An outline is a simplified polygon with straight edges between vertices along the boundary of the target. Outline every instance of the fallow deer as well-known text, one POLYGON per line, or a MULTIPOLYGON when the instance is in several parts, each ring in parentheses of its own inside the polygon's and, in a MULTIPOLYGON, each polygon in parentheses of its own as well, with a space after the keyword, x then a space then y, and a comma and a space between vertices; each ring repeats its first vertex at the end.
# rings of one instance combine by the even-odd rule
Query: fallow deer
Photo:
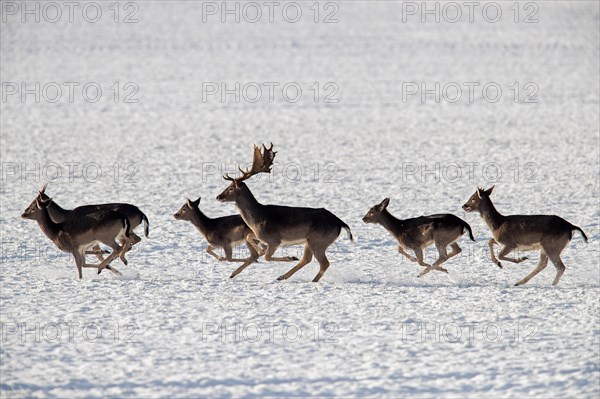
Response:
POLYGON ((208 218, 199 208, 201 197, 196 200, 191 202, 188 198, 182 206, 173 217, 178 220, 186 220, 191 222, 205 238, 208 244, 206 252, 220 261, 241 262, 254 261, 258 259, 262 250, 255 241, 254 235, 249 227, 245 223, 240 215, 233 215, 215 218, 208 218), (233 258, 232 253, 232 248, 245 242, 250 253, 250 257, 243 259, 233 258), (226 257, 217 255, 213 250, 217 248, 223 248, 226 257))
MULTIPOLYGON (((111 203, 80 206, 70 210, 63 208, 53 201, 48 205, 48 211, 53 221, 59 223, 78 215, 83 215, 95 212, 99 210, 107 209, 121 214, 127 218, 130 224, 129 240, 119 236, 118 241, 125 249, 123 254, 129 251, 133 245, 138 243, 142 240, 134 231, 140 224, 144 223, 144 234, 147 238, 149 234, 149 222, 146 216, 137 206, 126 203, 111 203)), ((88 252, 96 255, 100 261, 104 260, 101 255, 103 252, 98 245, 91 249, 93 250, 88 252)), ((39 192, 39 198, 45 201, 50 199, 46 193, 47 182, 39 192)))
MULTIPOLYGON (((331 212, 323 208, 316 208, 292 207, 276 205, 264 205, 258 202, 244 182, 253 175, 260 173, 270 173, 275 153, 272 149, 273 145, 269 148, 262 144, 263 152, 255 144, 254 149, 253 163, 250 170, 245 171, 240 168, 241 176, 237 178, 233 178, 226 174, 224 178, 232 183, 216 198, 222 202, 235 202, 244 221, 250 228, 259 240, 267 245, 265 256, 266 261, 293 261, 298 259, 294 257, 274 257, 273 254, 280 245, 299 244, 304 244, 304 253, 302 259, 291 270, 280 276, 278 280, 287 279, 311 261, 314 254, 320 266, 319 271, 312 281, 317 283, 331 264, 326 256, 326 250, 338 237, 342 229, 346 230, 350 239, 353 239, 349 226, 331 212)), ((246 262, 231 274, 232 279, 248 266, 250 262, 246 262)))
POLYGON ((439 214, 406 219, 396 219, 387 209, 390 199, 386 197, 381 203, 372 207, 363 218, 363 222, 381 224, 399 243, 398 250, 400 254, 426 268, 417 277, 421 277, 433 269, 448 273, 447 269, 440 267, 443 262, 463 252, 456 241, 467 231, 471 240, 475 242, 470 226, 463 220, 451 214, 439 214), (439 253, 439 257, 432 265, 423 261, 423 250, 434 243, 439 253), (412 250, 416 257, 409 255, 406 250, 412 250), (446 252, 449 245, 452 249, 451 253, 446 252))
POLYGON ((549 259, 558 270, 552 285, 556 286, 565 270, 565 266, 560 258, 560 254, 572 238, 574 231, 579 231, 585 242, 589 241, 582 229, 555 215, 514 215, 504 216, 497 211, 490 198, 494 186, 486 190, 479 188, 462 207, 466 212, 477 211, 491 231, 493 236, 489 241, 489 247, 492 261, 502 269, 502 264, 496 257, 494 253, 494 244, 500 244, 502 248, 498 256, 501 260, 505 260, 514 263, 521 263, 529 258, 525 257, 512 258, 507 256, 514 250, 540 250, 540 257, 538 265, 529 275, 519 281, 514 285, 521 285, 526 283, 546 267, 549 259))
POLYGON ((116 243, 115 239, 121 235, 128 237, 130 228, 130 224, 127 218, 116 212, 105 209, 75 218, 68 219, 60 223, 54 222, 49 215, 48 208, 53 199, 43 200, 37 196, 21 216, 22 218, 35 220, 45 235, 61 250, 72 254, 75 259, 79 278, 82 279, 82 268, 92 267, 98 269, 98 274, 105 267, 117 274, 122 273, 110 266, 110 262, 114 260, 124 249, 116 243), (114 250, 100 265, 88 265, 85 260, 85 251, 101 242, 114 250))

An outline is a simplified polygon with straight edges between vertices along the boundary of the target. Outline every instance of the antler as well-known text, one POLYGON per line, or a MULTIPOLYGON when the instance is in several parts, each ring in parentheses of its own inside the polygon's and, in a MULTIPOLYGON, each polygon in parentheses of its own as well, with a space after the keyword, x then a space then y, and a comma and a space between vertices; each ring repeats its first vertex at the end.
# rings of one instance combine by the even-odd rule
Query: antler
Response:
POLYGON ((241 167, 237 167, 243 175, 237 178, 233 178, 227 174, 223 176, 225 180, 240 182, 244 181, 256 174, 261 173, 270 173, 275 155, 277 152, 273 151, 273 145, 272 142, 269 148, 262 144, 262 154, 260 148, 254 144, 253 162, 250 170, 244 171, 241 167))

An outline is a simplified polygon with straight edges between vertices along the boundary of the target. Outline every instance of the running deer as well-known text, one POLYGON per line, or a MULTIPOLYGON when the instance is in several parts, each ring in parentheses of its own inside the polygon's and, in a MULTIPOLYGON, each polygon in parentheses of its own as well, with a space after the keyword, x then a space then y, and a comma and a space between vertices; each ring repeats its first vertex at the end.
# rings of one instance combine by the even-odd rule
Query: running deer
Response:
POLYGON ((123 248, 116 243, 116 238, 121 236, 128 237, 130 228, 130 224, 127 218, 118 213, 105 209, 75 218, 68 219, 60 223, 53 222, 49 214, 48 208, 53 199, 46 200, 36 197, 20 217, 35 220, 45 235, 63 252, 71 253, 75 259, 79 278, 82 279, 82 268, 97 268, 99 273, 104 267, 117 274, 122 274, 109 265, 120 253, 122 261, 127 264, 123 256, 123 248), (86 263, 85 256, 85 251, 99 243, 105 244, 114 250, 100 265, 91 265, 86 263))
MULTIPOLYGON (((240 168, 241 176, 235 179, 225 174, 224 179, 232 183, 216 198, 220 202, 235 202, 245 223, 249 226, 258 240, 267 245, 265 256, 266 261, 282 261, 291 262, 299 259, 292 257, 274 257, 273 254, 280 245, 299 244, 304 244, 304 253, 302 258, 291 270, 280 276, 278 280, 287 279, 311 261, 314 254, 320 266, 320 270, 312 281, 317 283, 331 264, 326 256, 326 250, 338 237, 342 228, 346 230, 350 239, 353 240, 349 226, 331 212, 323 208, 315 208, 293 207, 274 205, 264 205, 258 202, 243 181, 259 173, 270 173, 275 153, 272 149, 273 145, 268 149, 263 143, 262 150, 254 144, 253 163, 250 170, 245 171, 240 168)), ((248 266, 250 262, 246 262, 231 274, 232 279, 248 266)))
MULTIPOLYGON (((65 209, 58 205, 56 202, 52 201, 48 207, 48 211, 52 220, 58 223, 62 222, 77 215, 93 213, 99 210, 107 209, 121 214, 127 218, 130 224, 129 240, 124 237, 119 237, 118 241, 125 249, 124 253, 129 251, 133 245, 138 243, 142 240, 133 230, 143 223, 144 225, 144 235, 148 238, 149 230, 149 222, 145 214, 135 205, 124 203, 111 203, 80 206, 71 210, 65 209)), ((100 254, 104 253, 97 244, 91 251, 85 252, 95 254, 101 262, 104 260, 100 254)), ((45 201, 50 200, 49 196, 44 192, 47 187, 47 182, 39 192, 39 198, 45 201)))
POLYGON ((448 273, 447 269, 440 267, 443 262, 463 252, 456 241, 467 231, 471 240, 475 242, 470 226, 463 220, 451 214, 438 214, 401 220, 394 217, 387 209, 390 199, 386 197, 381 203, 372 207, 363 218, 363 223, 373 223, 382 225, 399 242, 398 251, 412 262, 416 262, 420 265, 426 267, 417 277, 423 276, 433 269, 448 273), (423 250, 434 243, 439 253, 439 257, 432 265, 423 261, 423 250), (412 250, 416 257, 412 256, 405 251, 412 250), (452 249, 451 253, 446 252, 449 245, 452 249))
POLYGON ((262 248, 258 247, 252 231, 245 223, 240 215, 233 215, 215 218, 208 218, 199 208, 201 197, 196 200, 191 202, 188 198, 180 209, 174 214, 174 218, 178 220, 186 220, 191 222, 205 238, 208 243, 206 252, 220 261, 239 262, 256 261, 262 253, 262 248), (243 259, 233 258, 232 253, 232 248, 245 242, 250 252, 250 257, 243 259), (226 257, 217 255, 213 250, 217 248, 223 248, 226 257))
POLYGON ((520 263, 528 259, 528 257, 511 258, 507 256, 514 250, 535 250, 540 249, 540 257, 538 266, 528 275, 514 285, 521 285, 526 283, 546 267, 549 259, 557 269, 557 274, 552 284, 556 286, 565 270, 565 266, 560 258, 560 254, 572 238, 574 231, 579 231, 587 244, 588 239, 582 229, 555 215, 516 215, 504 216, 497 211, 490 198, 494 186, 486 190, 479 188, 462 207, 466 212, 477 211, 490 229, 494 237, 488 242, 492 261, 502 269, 502 265, 494 253, 494 244, 500 244, 502 248, 498 256, 501 260, 505 260, 514 263, 520 263))

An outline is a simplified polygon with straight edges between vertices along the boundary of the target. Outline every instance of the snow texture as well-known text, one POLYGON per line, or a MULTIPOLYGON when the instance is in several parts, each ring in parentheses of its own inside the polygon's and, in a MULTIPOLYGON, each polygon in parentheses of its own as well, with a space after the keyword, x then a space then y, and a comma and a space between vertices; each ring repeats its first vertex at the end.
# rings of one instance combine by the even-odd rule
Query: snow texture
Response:
MULTIPOLYGON (((533 10, 519 2, 519 23, 514 22, 513 2, 500 2, 503 17, 496 23, 486 22, 478 6, 471 24, 465 5, 457 23, 405 14, 402 2, 339 1, 319 4, 319 22, 314 22, 313 2, 301 2, 302 18, 296 23, 286 22, 279 7, 270 23, 266 5, 257 24, 252 10, 238 22, 209 13, 222 2, 137 1, 136 23, 122 23, 134 9, 121 2, 118 24, 110 2, 100 2, 103 17, 95 24, 85 21, 78 6, 70 23, 66 6, 59 22, 25 20, 4 10, 0 26, 2 83, 0 225, 2 235, 0 397, 254 397, 277 396, 394 397, 600 397, 599 142, 599 10, 597 1, 538 1, 534 24, 522 22, 533 10), (205 255, 206 244, 191 224, 172 218, 185 199, 202 196, 201 208, 209 217, 236 213, 235 205, 218 203, 214 198, 227 186, 220 176, 250 162, 252 143, 273 142, 278 153, 272 176, 254 177, 248 184, 260 202, 327 208, 351 226, 356 242, 350 242, 343 233, 329 251, 331 266, 319 284, 309 282, 318 270, 315 260, 287 281, 275 280, 293 264, 259 262, 233 279, 227 278, 236 266, 205 255), (86 269, 80 281, 71 256, 58 252, 33 221, 19 218, 44 181, 49 180, 48 194, 67 209, 86 203, 129 202, 138 205, 150 218, 150 235, 128 255, 130 265, 114 264, 124 276, 86 269), (492 235, 479 216, 460 209, 476 187, 496 184, 492 200, 504 214, 556 214, 581 227, 590 238, 587 245, 577 233, 562 255, 567 268, 558 287, 550 286, 556 272, 552 264, 525 286, 512 286, 536 266, 538 253, 525 262, 500 269, 490 261, 487 243, 492 235), (397 218, 451 212, 470 223, 477 241, 461 238, 462 254, 446 262, 450 276, 435 271, 417 279, 421 267, 401 257, 391 236, 380 226, 362 224, 361 217, 385 197, 391 197, 389 209, 397 218), (411 82, 428 87, 478 82, 471 102, 466 89, 455 103, 453 85, 437 103, 433 95, 404 97, 411 82), (64 90, 55 104, 53 86, 36 103, 34 95, 6 94, 15 87, 5 82, 27 83, 29 89, 56 81, 64 90), (229 89, 255 82, 264 90, 256 103, 252 84, 236 103, 234 96, 207 95, 206 89, 225 82, 229 89), (296 103, 282 99, 281 87, 292 81, 302 88, 302 98, 296 103), (80 89, 91 81, 102 87, 102 97, 95 103, 83 99, 80 89), (492 82, 503 90, 497 103, 485 98, 481 87, 492 82), (77 82, 72 103, 65 82, 77 82), (277 82, 272 103, 265 82, 277 82), (319 82, 319 100, 314 100, 314 82, 319 82), (536 103, 524 103, 535 90, 536 103), (322 23, 332 12, 337 22, 322 23), (121 89, 115 103, 115 81, 121 89)), ((299 256, 302 247, 292 246, 278 252, 299 256)), ((435 249, 427 249, 426 261, 436 260, 435 249)))

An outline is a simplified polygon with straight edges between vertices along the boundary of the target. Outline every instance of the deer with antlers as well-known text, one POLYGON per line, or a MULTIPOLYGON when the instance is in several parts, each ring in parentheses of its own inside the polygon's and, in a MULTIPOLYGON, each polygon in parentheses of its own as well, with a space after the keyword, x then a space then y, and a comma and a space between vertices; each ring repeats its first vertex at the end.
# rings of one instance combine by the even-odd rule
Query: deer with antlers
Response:
POLYGON ((572 238, 574 231, 579 231, 585 242, 589 241, 582 229, 555 215, 514 215, 504 216, 497 211, 490 198, 494 186, 486 190, 479 188, 462 207, 466 212, 477 211, 491 231, 493 238, 488 242, 492 261, 502 269, 502 264, 496 257, 494 253, 494 245, 499 243, 502 247, 498 257, 503 260, 515 263, 521 263, 529 258, 525 257, 512 258, 508 256, 514 249, 525 250, 540 250, 540 257, 538 266, 528 275, 514 285, 521 285, 526 283, 545 268, 550 260, 558 271, 552 285, 557 285, 566 268, 560 257, 561 253, 572 238))
MULTIPOLYGON (((292 257, 273 257, 274 253, 280 245, 299 244, 304 244, 304 254, 298 263, 286 273, 280 276, 278 280, 288 279, 295 273, 310 262, 314 256, 317 260, 320 267, 319 271, 312 281, 317 283, 331 264, 326 255, 326 250, 338 237, 342 229, 346 230, 350 239, 353 240, 349 226, 331 212, 323 208, 292 207, 277 205, 264 205, 258 202, 244 182, 250 177, 259 173, 270 173, 275 155, 272 143, 269 149, 263 143, 262 150, 254 144, 253 164, 249 170, 245 171, 240 168, 241 176, 236 179, 224 174, 224 179, 232 183, 216 198, 221 202, 235 202, 245 223, 249 226, 256 238, 266 245, 265 261, 282 261, 291 262, 299 259, 292 257)), ((245 262, 229 277, 233 278, 246 268, 251 262, 245 262)))

